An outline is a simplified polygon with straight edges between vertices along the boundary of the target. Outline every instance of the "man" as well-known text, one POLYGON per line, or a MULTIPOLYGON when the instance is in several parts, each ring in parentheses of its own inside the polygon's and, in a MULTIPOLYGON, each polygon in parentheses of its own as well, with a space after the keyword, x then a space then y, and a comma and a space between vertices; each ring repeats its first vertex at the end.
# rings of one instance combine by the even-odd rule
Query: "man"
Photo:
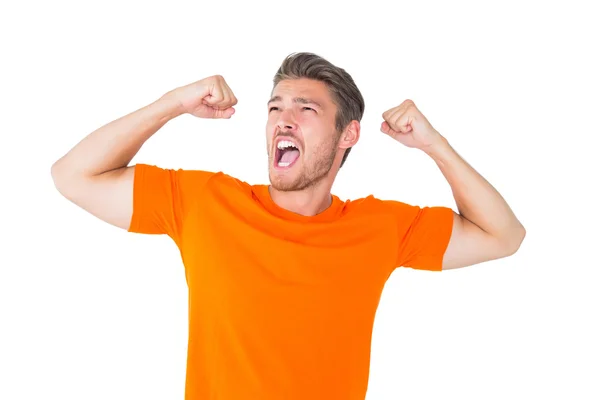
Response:
POLYGON ((172 90, 153 103, 104 126, 89 135, 52 166, 52 175, 57 188, 66 198, 105 221, 132 232, 169 235, 181 250, 189 292, 189 336, 185 399, 365 399, 370 359, 370 340, 375 313, 384 284, 394 269, 401 266, 432 271, 462 267, 511 255, 519 248, 526 232, 499 193, 454 151, 445 138, 431 126, 410 99, 383 113, 382 131, 406 146, 420 149, 435 161, 450 184, 460 213, 445 207, 421 207, 370 197, 344 202, 330 192, 337 173, 360 135, 364 101, 349 73, 312 53, 298 53, 288 56, 278 70, 268 108, 266 132, 270 185, 251 185, 223 173, 198 170, 170 170, 143 164, 127 166, 142 145, 168 121, 184 113, 203 118, 231 118, 238 100, 221 76, 215 76, 172 90))

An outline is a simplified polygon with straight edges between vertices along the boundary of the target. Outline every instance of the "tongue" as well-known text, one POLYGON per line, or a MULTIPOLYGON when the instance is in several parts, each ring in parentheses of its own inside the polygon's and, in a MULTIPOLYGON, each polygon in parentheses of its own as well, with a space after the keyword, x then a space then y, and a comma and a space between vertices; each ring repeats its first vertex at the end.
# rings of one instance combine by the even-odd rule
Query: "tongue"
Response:
POLYGON ((288 163, 292 163, 293 162, 297 159, 299 155, 299 151, 297 150, 288 150, 283 153, 280 162, 288 163))

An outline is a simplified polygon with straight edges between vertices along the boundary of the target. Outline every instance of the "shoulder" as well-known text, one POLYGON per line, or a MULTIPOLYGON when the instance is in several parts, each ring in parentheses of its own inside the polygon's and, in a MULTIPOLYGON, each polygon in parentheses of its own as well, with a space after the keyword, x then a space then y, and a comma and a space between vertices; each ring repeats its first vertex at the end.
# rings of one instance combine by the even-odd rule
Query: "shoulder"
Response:
POLYGON ((155 181, 169 181, 173 184, 180 185, 180 188, 189 187, 200 187, 208 184, 213 185, 219 185, 243 187, 247 186, 248 184, 222 171, 213 171, 198 169, 168 168, 150 164, 138 163, 134 165, 135 176, 138 180, 155 181))
POLYGON ((419 206, 409 204, 401 201, 393 200, 387 200, 378 198, 373 195, 367 195, 369 196, 345 201, 345 212, 350 213, 384 214, 404 214, 416 213, 422 208, 419 206))
POLYGON ((234 198, 239 199, 251 196, 251 186, 247 183, 222 171, 213 171, 197 169, 171 168, 139 163, 135 164, 134 181, 134 190, 138 198, 144 198, 148 197, 170 199, 175 202, 182 203, 188 208, 199 201, 205 204, 211 199, 222 201, 227 198, 234 198))
POLYGON ((352 200, 347 200, 344 205, 344 214, 353 215, 365 215, 371 217, 381 217, 388 218, 401 224, 409 226, 415 223, 434 223, 451 224, 453 220, 454 212, 450 207, 412 204, 403 201, 383 199, 370 195, 365 197, 352 200))

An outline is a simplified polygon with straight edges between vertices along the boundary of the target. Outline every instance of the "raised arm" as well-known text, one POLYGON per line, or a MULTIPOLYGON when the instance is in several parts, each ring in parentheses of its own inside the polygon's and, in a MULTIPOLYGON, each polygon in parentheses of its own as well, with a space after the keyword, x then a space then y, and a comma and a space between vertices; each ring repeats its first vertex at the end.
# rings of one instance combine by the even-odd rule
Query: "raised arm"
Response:
POLYGON ((225 81, 221 76, 213 76, 170 91, 152 103, 105 125, 88 135, 67 153, 52 165, 51 174, 57 190, 68 200, 104 221, 118 227, 125 229, 129 228, 133 211, 133 198, 134 166, 127 166, 146 141, 170 120, 184 113, 188 113, 200 118, 230 118, 234 112, 233 106, 237 104, 237 100, 225 81))
POLYGON ((498 191, 476 171, 462 159, 443 137, 434 129, 412 101, 406 100, 399 106, 386 111, 383 115, 382 131, 406 146, 421 149, 434 160, 449 183, 457 205, 459 213, 454 215, 452 233, 443 258, 442 269, 450 269, 468 266, 491 260, 510 256, 518 250, 525 236, 525 229, 498 191))

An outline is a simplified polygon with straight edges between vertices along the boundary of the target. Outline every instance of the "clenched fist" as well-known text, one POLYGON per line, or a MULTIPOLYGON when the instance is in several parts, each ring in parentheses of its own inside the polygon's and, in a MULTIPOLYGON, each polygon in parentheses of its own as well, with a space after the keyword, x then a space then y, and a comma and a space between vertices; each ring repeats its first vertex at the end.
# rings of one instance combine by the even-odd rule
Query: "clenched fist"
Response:
POLYGON ((412 100, 405 100, 402 104, 383 113, 383 121, 380 130, 408 147, 424 150, 430 147, 443 138, 441 136, 418 109, 412 100))
POLYGON ((237 99, 223 77, 219 75, 215 75, 175 89, 166 94, 173 100, 178 102, 184 112, 200 118, 230 118, 236 110, 232 107, 237 104, 237 99))

